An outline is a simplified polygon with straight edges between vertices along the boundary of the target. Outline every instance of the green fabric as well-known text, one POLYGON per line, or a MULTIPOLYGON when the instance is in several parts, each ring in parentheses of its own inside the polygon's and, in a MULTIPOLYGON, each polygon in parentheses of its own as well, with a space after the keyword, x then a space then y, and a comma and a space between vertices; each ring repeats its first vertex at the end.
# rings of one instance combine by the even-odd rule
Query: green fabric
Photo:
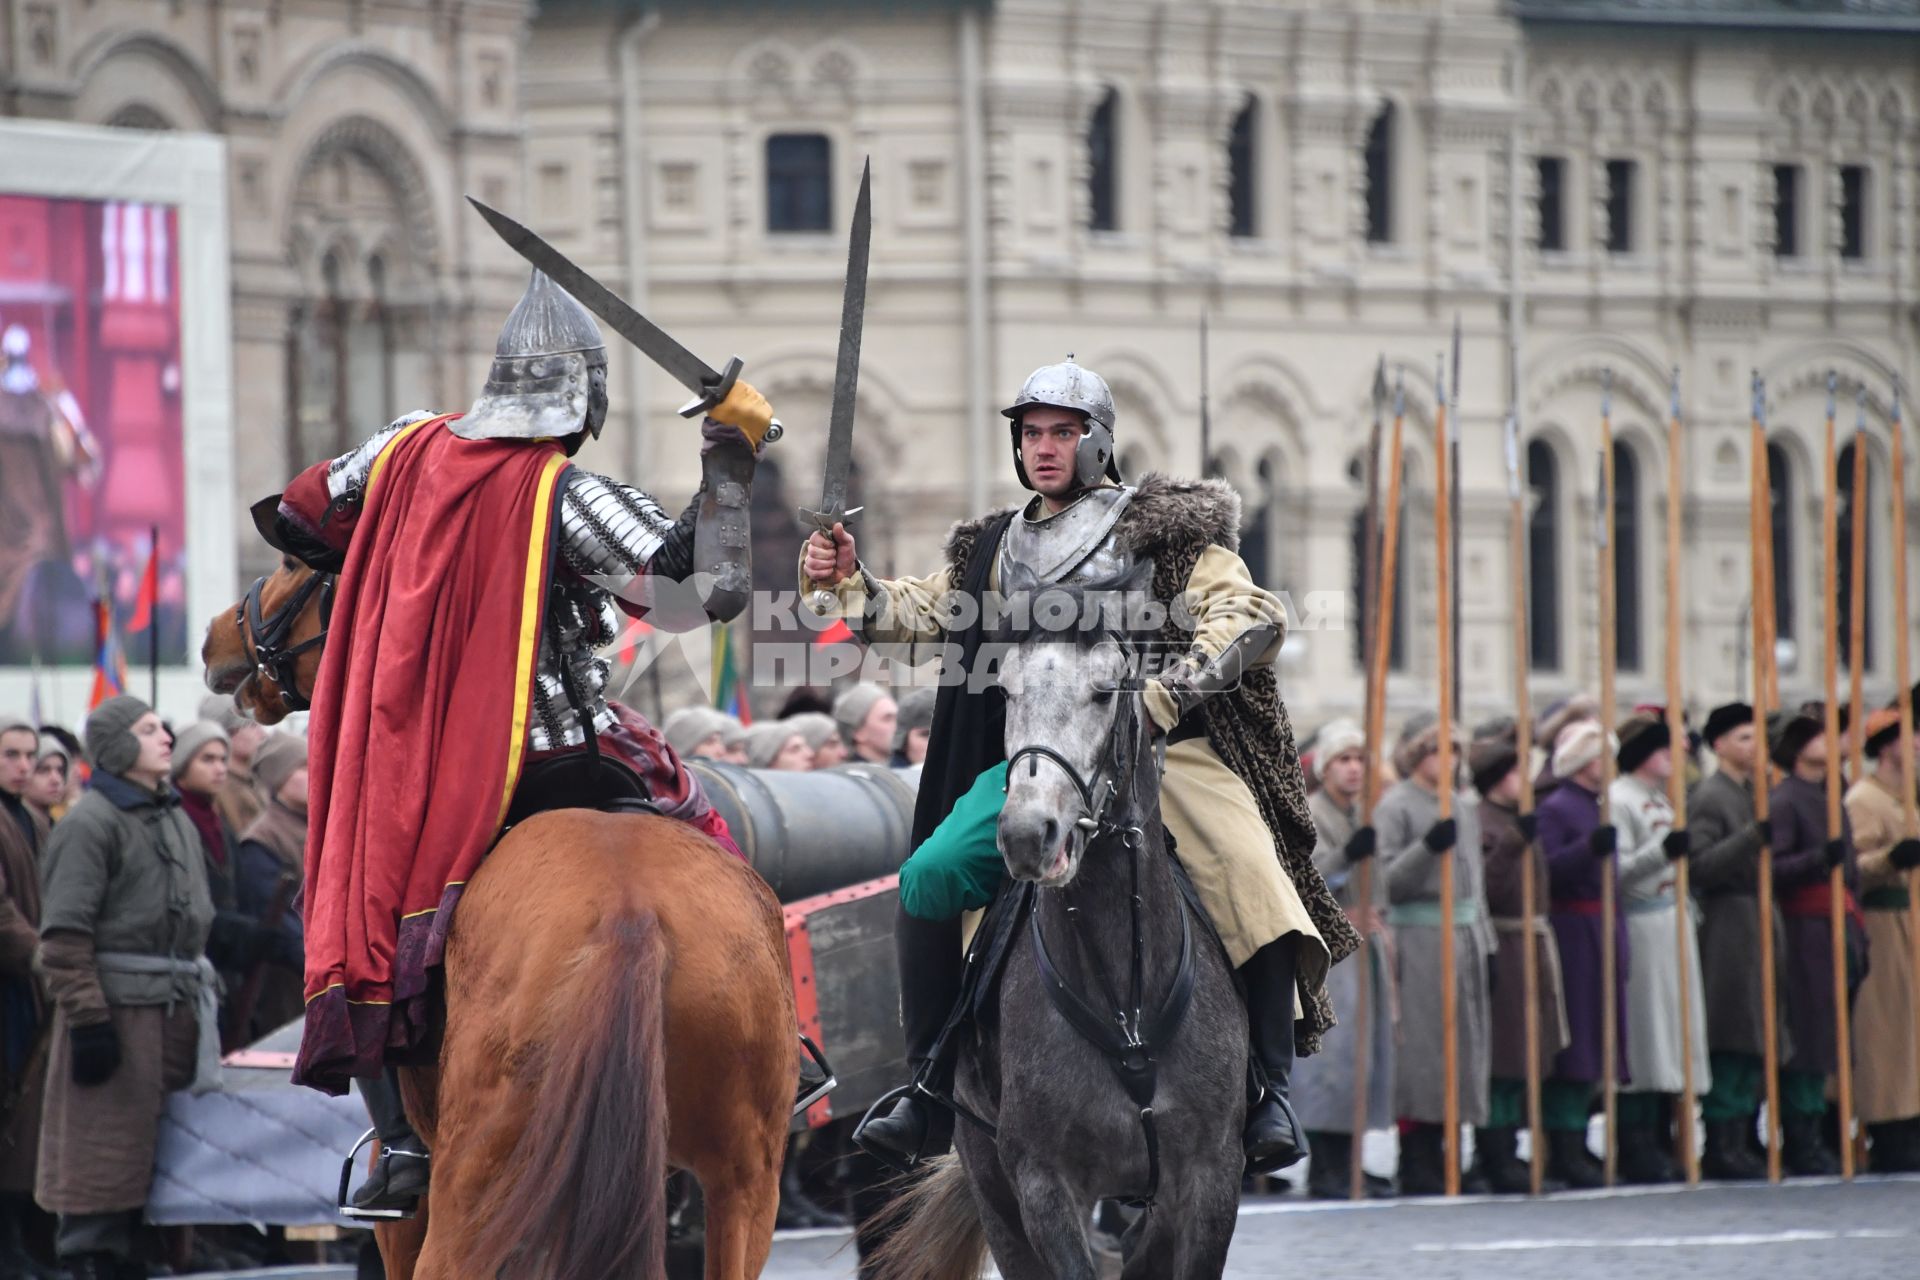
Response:
POLYGON ((1865 910, 1888 911, 1905 911, 1909 903, 1908 890, 1904 887, 1888 887, 1867 891, 1863 896, 1862 905, 1865 910))
POLYGON ((1489 1104, 1487 1128, 1527 1128, 1525 1079, 1511 1079, 1495 1077, 1490 1082, 1489 1104))
POLYGON ((1593 1086, 1586 1082, 1549 1079, 1543 1083, 1542 1099, 1544 1127, 1550 1131, 1586 1131, 1593 1092, 1593 1086))
POLYGON ((997 844, 997 824, 1005 799, 1007 764, 1003 760, 980 774, 968 791, 957 800, 949 814, 901 866, 899 874, 899 903, 906 914, 929 921, 950 920, 966 911, 986 907, 1007 874, 997 844))
POLYGON ((1784 1070, 1781 1073, 1782 1110, 1786 1115, 1823 1116, 1827 1108, 1825 1074, 1784 1070))
POLYGON ((1763 1082, 1764 1063, 1761 1055, 1716 1051, 1710 1053, 1711 1088, 1703 1101, 1704 1120, 1715 1122, 1751 1118, 1758 1110, 1763 1082))
POLYGON ((1658 1127, 1671 1118, 1673 1095, 1654 1092, 1622 1092, 1616 1096, 1616 1114, 1621 1127, 1658 1127))
MULTIPOLYGON (((1388 912, 1389 925, 1440 928, 1442 921, 1441 910, 1438 901, 1425 900, 1391 905, 1388 912)), ((1470 927, 1479 922, 1482 914, 1478 897, 1455 902, 1453 925, 1460 928, 1470 927)))

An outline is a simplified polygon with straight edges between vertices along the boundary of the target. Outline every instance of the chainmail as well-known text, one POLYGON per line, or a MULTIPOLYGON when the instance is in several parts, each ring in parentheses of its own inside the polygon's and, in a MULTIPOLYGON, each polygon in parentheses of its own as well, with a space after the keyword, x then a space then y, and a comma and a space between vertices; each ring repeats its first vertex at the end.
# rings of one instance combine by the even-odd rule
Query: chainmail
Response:
POLYGON ((363 490, 374 463, 380 453, 400 431, 417 421, 432 416, 426 410, 415 410, 397 419, 347 453, 336 458, 328 465, 327 482, 330 499, 339 499, 350 493, 356 494, 363 490))

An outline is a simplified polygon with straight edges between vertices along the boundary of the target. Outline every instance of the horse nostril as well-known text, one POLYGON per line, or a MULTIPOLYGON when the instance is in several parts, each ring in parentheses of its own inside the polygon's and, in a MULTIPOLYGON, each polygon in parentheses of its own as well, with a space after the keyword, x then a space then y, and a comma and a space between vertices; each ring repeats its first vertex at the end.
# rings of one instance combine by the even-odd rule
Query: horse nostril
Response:
POLYGON ((1060 829, 1057 820, 1050 818, 1045 821, 1042 831, 1042 847, 1043 855, 1050 857, 1059 844, 1060 829))

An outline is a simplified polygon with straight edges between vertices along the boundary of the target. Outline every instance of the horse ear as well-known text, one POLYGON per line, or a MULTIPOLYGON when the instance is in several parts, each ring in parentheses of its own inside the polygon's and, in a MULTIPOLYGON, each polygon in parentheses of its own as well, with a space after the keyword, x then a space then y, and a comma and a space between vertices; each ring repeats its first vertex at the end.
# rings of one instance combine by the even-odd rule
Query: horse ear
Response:
POLYGON ((253 524, 260 537, 270 546, 284 554, 293 554, 285 539, 280 535, 278 515, 282 494, 275 493, 252 504, 250 514, 253 524))

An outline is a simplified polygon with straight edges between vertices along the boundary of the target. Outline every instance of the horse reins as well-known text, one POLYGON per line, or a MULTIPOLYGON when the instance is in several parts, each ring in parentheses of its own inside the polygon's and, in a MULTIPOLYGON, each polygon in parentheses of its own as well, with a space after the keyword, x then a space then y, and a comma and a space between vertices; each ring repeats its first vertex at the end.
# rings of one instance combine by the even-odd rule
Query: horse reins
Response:
POLYGON ((1190 1007, 1196 981, 1189 910, 1184 894, 1175 889, 1182 929, 1180 955, 1168 992, 1150 1019, 1144 1014, 1144 942, 1139 874, 1145 831, 1126 813, 1115 819, 1111 811, 1122 793, 1122 780, 1130 786, 1139 755, 1123 759, 1124 741, 1138 739, 1139 699, 1130 697, 1109 734, 1108 749, 1092 779, 1083 779, 1074 765, 1052 747, 1027 745, 1009 755, 1009 777, 1014 763, 1030 757, 1030 774, 1037 771, 1037 758, 1046 758, 1060 768, 1081 797, 1086 813, 1074 825, 1088 832, 1088 852, 1098 842, 1117 837, 1128 851, 1130 871, 1131 958, 1129 999, 1122 1002, 1098 951, 1090 942, 1079 907, 1064 907, 1080 949, 1087 957, 1112 1012, 1104 1015, 1070 987, 1048 949, 1035 895, 1029 895, 1029 932, 1042 982, 1052 1003, 1083 1038, 1100 1051, 1139 1112, 1148 1159, 1147 1187, 1142 1195, 1126 1202, 1130 1207, 1153 1208, 1162 1170, 1154 1102, 1157 1089, 1157 1052, 1173 1039, 1190 1007), (1095 793, 1104 781, 1104 792, 1096 803, 1095 793))
POLYGON ((291 597, 270 615, 264 615, 262 598, 267 576, 257 578, 236 610, 236 621, 257 674, 274 686, 290 711, 310 710, 310 700, 298 690, 297 660, 307 652, 324 644, 328 634, 334 591, 334 575, 315 571, 294 591, 291 597), (320 602, 321 616, 319 632, 305 640, 288 646, 288 636, 317 594, 320 602))

